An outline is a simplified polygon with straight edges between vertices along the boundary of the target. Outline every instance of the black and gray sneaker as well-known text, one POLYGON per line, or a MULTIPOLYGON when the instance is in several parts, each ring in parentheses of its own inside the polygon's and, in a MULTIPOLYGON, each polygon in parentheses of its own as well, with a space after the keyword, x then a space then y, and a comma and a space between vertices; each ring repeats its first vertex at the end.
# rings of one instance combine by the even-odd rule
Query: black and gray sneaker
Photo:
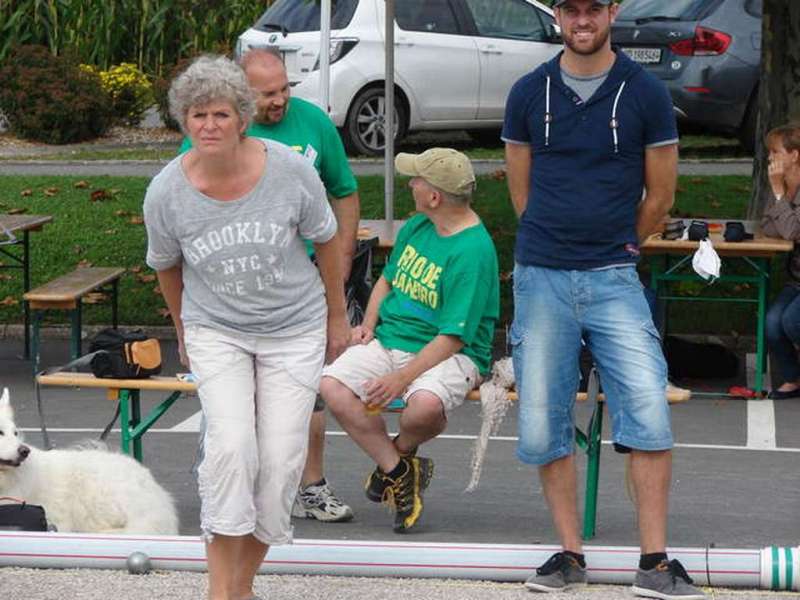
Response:
POLYGON ((422 493, 422 481, 430 481, 433 471, 433 461, 427 458, 412 456, 400 458, 400 465, 404 469, 400 476, 393 478, 377 469, 370 476, 367 482, 367 494, 377 494, 382 488, 381 501, 395 511, 394 531, 398 533, 406 532, 417 523, 422 513, 423 506, 422 493))
POLYGON ((581 566, 576 559, 562 552, 558 552, 552 555, 542 566, 538 567, 535 573, 525 581, 525 585, 528 590, 539 592, 556 592, 586 585, 587 581, 586 568, 581 566))
POLYGON ((670 561, 664 560, 654 568, 649 570, 638 569, 635 577, 635 581, 632 590, 637 596, 667 600, 705 600, 706 595, 696 587, 683 566, 679 561, 674 559, 670 561))
MULTIPOLYGON (((377 467, 374 471, 368 475, 365 485, 365 494, 368 499, 373 502, 379 503, 383 501, 384 493, 389 480, 381 476, 381 472, 377 467)), ((433 464, 431 461, 431 468, 427 473, 427 477, 421 483, 421 489, 424 490, 428 488, 433 474, 433 464)), ((407 454, 401 454, 401 458, 405 458, 416 456, 416 448, 407 454)))

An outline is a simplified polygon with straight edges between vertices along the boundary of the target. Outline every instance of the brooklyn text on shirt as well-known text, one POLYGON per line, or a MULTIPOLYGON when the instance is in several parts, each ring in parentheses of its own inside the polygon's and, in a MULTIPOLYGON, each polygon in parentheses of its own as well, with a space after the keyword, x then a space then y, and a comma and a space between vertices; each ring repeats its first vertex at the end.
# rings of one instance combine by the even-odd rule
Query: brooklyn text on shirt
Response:
POLYGON ((274 223, 255 222, 238 222, 205 232, 193 240, 183 248, 184 257, 194 266, 204 263, 200 269, 207 284, 215 293, 234 296, 244 296, 250 291, 265 291, 273 284, 282 282, 284 276, 285 266, 278 253, 267 253, 232 255, 237 249, 255 245, 266 247, 283 248, 287 247, 292 238, 290 228, 274 223), (224 256, 218 257, 214 255, 225 250, 224 256))

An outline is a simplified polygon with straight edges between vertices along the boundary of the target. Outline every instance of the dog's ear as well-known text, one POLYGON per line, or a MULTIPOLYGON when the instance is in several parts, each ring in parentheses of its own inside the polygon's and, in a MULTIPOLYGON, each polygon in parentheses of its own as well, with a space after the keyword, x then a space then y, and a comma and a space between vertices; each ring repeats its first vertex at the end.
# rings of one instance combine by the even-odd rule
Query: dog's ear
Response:
POLYGON ((4 416, 9 419, 13 420, 13 410, 10 403, 10 398, 8 388, 4 388, 3 391, 2 396, 0 396, 0 416, 4 416))

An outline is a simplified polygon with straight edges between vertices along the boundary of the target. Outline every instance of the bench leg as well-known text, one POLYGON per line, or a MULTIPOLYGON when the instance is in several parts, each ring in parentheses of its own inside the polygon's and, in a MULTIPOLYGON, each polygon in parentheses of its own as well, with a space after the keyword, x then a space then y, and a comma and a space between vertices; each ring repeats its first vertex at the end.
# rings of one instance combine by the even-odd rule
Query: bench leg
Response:
POLYGON ((584 514, 583 539, 590 540, 596 535, 596 519, 598 496, 602 425, 604 402, 596 402, 595 409, 588 428, 587 467, 584 514))
POLYGON ((131 455, 131 445, 133 457, 140 462, 142 462, 142 445, 141 436, 143 432, 137 432, 135 431, 141 420, 141 416, 139 390, 129 390, 121 389, 119 392, 120 414, 121 444, 121 450, 123 454, 131 455))
POLYGON ((33 375, 36 376, 40 369, 40 327, 42 316, 42 311, 34 310, 32 314, 31 325, 30 347, 28 348, 32 362, 33 375))
POLYGON ((76 308, 70 311, 71 331, 71 359, 74 360, 82 355, 81 339, 82 323, 82 312, 81 308, 82 304, 79 298, 76 308))
MULTIPOLYGON (((132 391, 132 399, 131 414, 130 429, 133 430, 137 429, 141 421, 140 393, 138 389, 137 390, 132 391)), ((132 439, 133 443, 133 454, 135 459, 140 462, 143 462, 142 441, 143 432, 139 432, 133 431, 132 439)))

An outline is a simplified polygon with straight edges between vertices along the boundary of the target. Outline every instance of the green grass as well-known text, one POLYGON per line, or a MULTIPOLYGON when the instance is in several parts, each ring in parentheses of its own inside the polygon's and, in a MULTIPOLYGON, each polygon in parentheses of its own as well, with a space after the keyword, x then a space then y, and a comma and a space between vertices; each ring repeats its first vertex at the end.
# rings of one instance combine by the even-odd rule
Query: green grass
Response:
POLYGON ((127 160, 131 161, 146 160, 162 160, 167 161, 175 157, 175 148, 136 148, 128 149, 112 148, 114 149, 90 150, 79 150, 46 152, 46 154, 22 154, 15 156, 0 156, 0 161, 46 160, 51 161, 88 161, 127 160))
MULTIPOLYGON (((130 270, 121 281, 120 316, 123 323, 142 325, 170 324, 160 311, 165 306, 144 262, 146 239, 144 225, 131 222, 131 217, 141 216, 141 205, 148 179, 132 177, 54 177, 0 176, 0 212, 23 208, 30 214, 48 214, 55 218, 42 231, 32 233, 32 285, 38 285, 73 269, 84 260, 95 266, 120 266, 130 270), (105 190, 112 193, 111 199, 92 203, 90 196, 94 190, 105 190), (58 189, 51 196, 44 193, 49 187, 58 189), (86 180, 88 187, 75 187, 76 183, 86 180)), ((743 218, 750 193, 750 178, 734 176, 718 177, 681 177, 674 213, 684 217, 743 218)), ((512 270, 516 219, 509 203, 505 180, 488 176, 480 178, 474 205, 492 234, 497 248, 501 272, 506 275, 512 270)), ((686 311, 686 303, 677 303, 671 315, 670 329, 682 331, 714 331, 728 333, 731 323, 736 323, 740 333, 753 329, 747 316, 753 312, 751 307, 737 313, 731 305, 693 306, 691 311, 686 311)), ((21 307, 11 303, 21 298, 20 278, 10 271, 0 270, 0 319, 5 323, 21 321, 21 307)), ((359 177, 363 218, 383 218, 383 178, 379 176, 359 177)), ((395 217, 400 219, 410 216, 413 207, 405 178, 398 178, 396 185, 395 217)), ((84 315, 86 323, 110 323, 110 312, 105 305, 89 306, 84 315)), ((502 287, 502 323, 508 322, 512 313, 510 284, 504 276, 502 287)), ((0 262, 8 264, 8 260, 0 256, 0 262)), ((66 323, 66 316, 57 319, 66 323)))

